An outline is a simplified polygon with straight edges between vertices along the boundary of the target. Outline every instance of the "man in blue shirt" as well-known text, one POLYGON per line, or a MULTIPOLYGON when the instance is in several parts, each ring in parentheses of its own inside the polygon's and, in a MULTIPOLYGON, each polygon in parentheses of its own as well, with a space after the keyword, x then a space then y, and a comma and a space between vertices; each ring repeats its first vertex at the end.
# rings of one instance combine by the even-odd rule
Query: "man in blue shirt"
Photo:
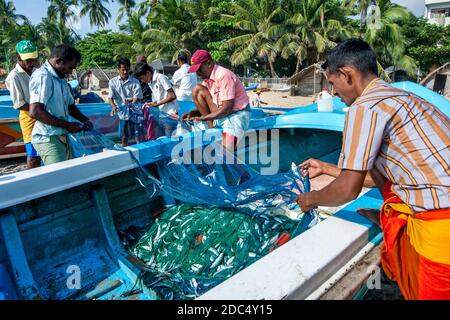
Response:
POLYGON ((67 133, 75 133, 80 131, 84 128, 91 129, 93 126, 87 117, 83 115, 75 105, 75 102, 69 88, 66 77, 71 75, 81 60, 81 55, 77 50, 70 46, 66 45, 59 45, 53 49, 49 60, 40 68, 33 73, 30 80, 30 116, 36 120, 32 135, 32 142, 38 153, 41 157, 45 165, 67 160, 72 158, 72 153, 67 138, 67 133), (69 121, 70 116, 81 122, 75 122, 69 121))

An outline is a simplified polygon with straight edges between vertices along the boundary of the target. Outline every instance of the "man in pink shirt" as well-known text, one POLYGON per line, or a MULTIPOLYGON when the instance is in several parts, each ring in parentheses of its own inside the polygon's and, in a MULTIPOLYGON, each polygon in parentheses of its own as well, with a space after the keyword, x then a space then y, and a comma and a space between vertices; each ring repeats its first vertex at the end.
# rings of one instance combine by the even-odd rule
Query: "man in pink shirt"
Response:
POLYGON ((207 50, 198 50, 192 55, 191 62, 190 73, 196 72, 199 77, 203 79, 203 83, 196 85, 193 90, 193 100, 196 106, 196 109, 183 115, 181 119, 188 120, 201 121, 201 124, 205 130, 207 124, 209 128, 218 127, 223 128, 223 144, 228 150, 233 149, 236 144, 244 135, 250 124, 250 113, 249 98, 246 93, 244 86, 237 76, 233 72, 214 63, 211 56, 207 50))

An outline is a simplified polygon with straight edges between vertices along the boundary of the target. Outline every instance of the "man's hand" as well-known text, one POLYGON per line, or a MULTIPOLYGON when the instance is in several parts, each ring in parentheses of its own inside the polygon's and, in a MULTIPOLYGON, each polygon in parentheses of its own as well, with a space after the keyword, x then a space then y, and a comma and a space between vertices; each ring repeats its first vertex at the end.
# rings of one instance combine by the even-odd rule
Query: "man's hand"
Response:
POLYGON ((304 193, 299 195, 298 195, 296 199, 297 204, 298 204, 303 212, 306 212, 311 210, 315 208, 314 206, 310 204, 310 201, 311 193, 304 193))
POLYGON ((308 173, 310 178, 314 178, 319 176, 325 173, 325 169, 326 163, 323 162, 316 159, 309 159, 299 165, 303 175, 306 176, 308 173))
POLYGON ((115 116, 117 114, 118 110, 117 106, 112 106, 112 110, 110 114, 111 116, 115 116))
POLYGON ((82 126, 77 122, 69 122, 66 128, 69 133, 76 133, 82 131, 82 126))
POLYGON ((88 120, 84 122, 83 125, 85 130, 92 130, 93 128, 93 123, 89 120, 88 120))
POLYGON ((201 113, 197 110, 193 110, 189 112, 182 115, 182 119, 183 121, 187 121, 191 120, 196 117, 201 117, 201 113))
POLYGON ((149 102, 145 104, 144 107, 156 107, 157 106, 157 102, 149 102))

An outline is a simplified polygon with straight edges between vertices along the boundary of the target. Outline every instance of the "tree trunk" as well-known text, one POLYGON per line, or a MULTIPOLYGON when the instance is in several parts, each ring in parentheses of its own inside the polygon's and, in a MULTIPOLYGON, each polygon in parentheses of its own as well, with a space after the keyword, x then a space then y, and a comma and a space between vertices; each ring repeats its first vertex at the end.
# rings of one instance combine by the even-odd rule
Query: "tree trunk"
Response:
POLYGON ((297 58, 297 62, 295 72, 296 75, 300 70, 301 62, 301 59, 297 58))
POLYGON ((278 78, 278 74, 277 76, 273 63, 268 56, 267 56, 271 72, 272 78, 278 78))

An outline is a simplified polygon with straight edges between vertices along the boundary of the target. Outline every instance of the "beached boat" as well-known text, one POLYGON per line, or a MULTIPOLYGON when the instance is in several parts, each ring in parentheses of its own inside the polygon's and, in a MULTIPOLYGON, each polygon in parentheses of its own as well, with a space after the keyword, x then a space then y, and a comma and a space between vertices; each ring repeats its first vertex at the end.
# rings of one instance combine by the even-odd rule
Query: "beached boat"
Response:
MULTIPOLYGON (((101 153, 19 173, 0 177, 0 297, 30 299, 155 299, 157 295, 149 288, 126 297, 121 296, 132 288, 146 266, 139 259, 124 248, 118 236, 119 232, 133 226, 142 226, 151 220, 151 213, 160 210, 164 204, 163 199, 151 200, 143 196, 142 189, 134 178, 136 164, 127 152, 111 150, 101 153), (76 288, 67 285, 75 269, 81 272, 81 286, 76 288)), ((356 213, 357 208, 379 208, 382 203, 381 196, 376 190, 368 190, 352 203, 335 209, 336 213, 298 236, 199 297, 201 299, 317 299, 381 241, 380 230, 370 222, 356 213)), ((310 157, 336 163, 341 149, 345 112, 337 104, 335 113, 298 112, 254 121, 253 131, 279 129, 281 161, 279 171, 288 171, 292 162, 298 163, 310 157)), ((142 165, 151 168, 159 161, 169 158, 172 150, 180 140, 173 138, 165 138, 128 147, 142 165)), ((270 140, 247 146, 247 151, 253 148, 272 148, 270 140)), ((423 90, 422 97, 429 101, 440 98, 423 90)), ((447 115, 450 109, 449 102, 439 105, 447 115)), ((202 133, 191 133, 185 136, 194 138, 202 133)))
MULTIPOLYGON (((19 111, 12 108, 12 103, 9 96, 4 96, 4 104, 2 104, 2 98, 0 95, 0 159, 20 157, 25 155, 25 148, 23 142, 23 138, 18 119, 19 111)), ((118 140, 118 117, 110 117, 111 107, 108 103, 83 103, 78 105, 79 109, 91 120, 94 125, 95 130, 105 135, 112 140, 118 140)), ((182 114, 195 108, 194 102, 184 101, 178 101, 180 108, 179 113, 182 114)), ((262 109, 252 108, 252 119, 257 119, 267 116, 262 109)))

